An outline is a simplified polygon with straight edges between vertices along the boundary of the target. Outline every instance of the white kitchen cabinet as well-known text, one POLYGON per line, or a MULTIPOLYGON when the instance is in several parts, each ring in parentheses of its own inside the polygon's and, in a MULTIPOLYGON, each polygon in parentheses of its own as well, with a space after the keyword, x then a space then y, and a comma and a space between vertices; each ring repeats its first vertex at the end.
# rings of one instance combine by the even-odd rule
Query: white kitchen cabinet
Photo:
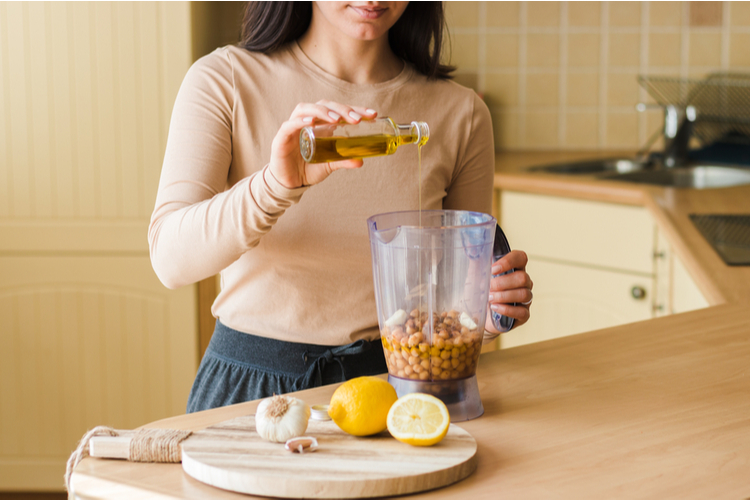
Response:
POLYGON ((671 299, 671 313, 679 313, 704 308, 709 306, 708 302, 702 294, 698 286, 688 272, 681 260, 672 252, 671 299))
POLYGON ((651 318, 653 314, 654 304, 656 227, 645 208, 535 194, 503 191, 500 200, 501 224, 512 247, 526 251, 529 256, 528 271, 534 282, 534 298, 531 321, 515 330, 501 336, 501 348, 509 347, 651 318))
POLYGON ((501 348, 505 348, 695 309, 708 306, 707 302, 664 236, 645 208, 616 204, 502 190, 500 197, 500 223, 512 247, 526 251, 529 256, 528 271, 534 282, 534 297, 531 321, 500 337, 501 348))
POLYGON ((534 298, 532 306, 532 320, 520 327, 502 335, 500 339, 501 347, 506 348, 545 340, 651 318, 651 296, 653 279, 649 276, 632 274, 550 261, 539 258, 531 257, 527 269, 534 282, 534 298), (631 294, 634 286, 643 291, 644 298, 637 299, 631 294))
POLYGON ((196 286, 170 291, 159 282, 150 266, 146 231, 155 199, 172 107, 181 82, 192 60, 190 3, 183 2, 0 2, 1 44, 7 44, 0 62, 4 91, 0 93, 5 128, 0 145, 0 340, 0 491, 62 491, 66 460, 85 431, 101 424, 128 428, 183 412, 198 360, 196 286))

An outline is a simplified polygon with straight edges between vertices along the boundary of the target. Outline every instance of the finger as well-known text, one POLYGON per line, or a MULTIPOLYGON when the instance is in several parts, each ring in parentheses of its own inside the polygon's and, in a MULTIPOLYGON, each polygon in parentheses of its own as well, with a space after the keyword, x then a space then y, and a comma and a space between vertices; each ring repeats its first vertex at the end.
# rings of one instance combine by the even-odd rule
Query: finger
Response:
POLYGON ((492 264, 492 274, 499 274, 516 269, 525 269, 528 262, 528 258, 526 253, 520 250, 513 250, 492 264))
POLYGON ((533 283, 529 275, 524 271, 517 271, 512 273, 494 277, 490 280, 490 291, 493 292, 516 289, 520 288, 533 289, 533 283))
POLYGON ((531 290, 527 288, 520 288, 518 289, 499 291, 493 292, 489 294, 488 302, 492 305, 494 303, 499 304, 503 303, 508 304, 518 303, 517 304, 529 305, 533 298, 533 294, 531 290))
POLYGON ((367 111, 375 111, 360 107, 355 107, 328 100, 319 100, 316 104, 324 106, 330 109, 342 117, 342 119, 349 123, 355 124, 360 122, 364 118, 370 119, 375 115, 367 111))
POLYGON ((362 167, 364 163, 362 159, 348 159, 350 160, 345 160, 334 162, 329 163, 331 171, 342 169, 354 169, 362 167))
POLYGON ((496 312, 500 314, 514 319, 522 322, 526 322, 530 317, 530 313, 529 306, 523 306, 519 305, 515 306, 506 304, 493 304, 491 307, 492 311, 496 312))
POLYGON ((290 116, 290 120, 308 117, 313 117, 315 120, 327 123, 335 123, 341 121, 343 118, 340 113, 335 110, 319 104, 305 103, 300 103, 295 108, 290 116))

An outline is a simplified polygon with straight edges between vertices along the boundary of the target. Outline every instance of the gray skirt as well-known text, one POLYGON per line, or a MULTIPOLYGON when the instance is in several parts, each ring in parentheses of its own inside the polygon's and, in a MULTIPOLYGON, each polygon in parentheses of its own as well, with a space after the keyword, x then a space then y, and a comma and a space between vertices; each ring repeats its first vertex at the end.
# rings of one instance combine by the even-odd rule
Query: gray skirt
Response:
POLYGON ((301 390, 344 381, 355 377, 385 373, 387 369, 381 342, 360 340, 344 346, 326 346, 288 342, 251 335, 231 329, 217 320, 214 333, 200 365, 188 399, 187 413, 199 411, 301 390))

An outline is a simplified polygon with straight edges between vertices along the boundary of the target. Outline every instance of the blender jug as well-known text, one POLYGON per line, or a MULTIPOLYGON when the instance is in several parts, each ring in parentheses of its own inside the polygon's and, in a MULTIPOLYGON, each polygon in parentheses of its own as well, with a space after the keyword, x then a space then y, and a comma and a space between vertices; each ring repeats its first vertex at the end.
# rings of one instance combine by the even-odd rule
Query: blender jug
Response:
MULTIPOLYGON (((377 310, 382 342, 389 373, 389 381, 396 389, 399 396, 413 392, 429 393, 441 399, 447 405, 453 422, 479 417, 483 413, 475 373, 482 345, 495 240, 496 219, 488 214, 467 211, 432 210, 397 212, 376 215, 368 219, 377 310)), ((501 318, 492 318, 499 327, 501 318)), ((502 318, 508 328, 507 318, 502 318)))

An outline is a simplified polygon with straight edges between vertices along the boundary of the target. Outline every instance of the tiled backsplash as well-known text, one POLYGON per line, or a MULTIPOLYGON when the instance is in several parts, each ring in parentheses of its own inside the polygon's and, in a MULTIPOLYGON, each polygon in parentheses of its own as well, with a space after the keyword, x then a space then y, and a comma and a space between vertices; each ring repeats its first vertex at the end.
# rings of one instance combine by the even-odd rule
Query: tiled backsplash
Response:
POLYGON ((568 149, 638 149, 661 127, 663 116, 659 109, 638 113, 634 106, 639 102, 652 102, 636 80, 638 74, 698 78, 715 71, 750 72, 750 2, 478 2, 445 2, 452 47, 450 62, 457 66, 456 80, 482 94, 492 112, 497 148, 507 150, 568 149))

